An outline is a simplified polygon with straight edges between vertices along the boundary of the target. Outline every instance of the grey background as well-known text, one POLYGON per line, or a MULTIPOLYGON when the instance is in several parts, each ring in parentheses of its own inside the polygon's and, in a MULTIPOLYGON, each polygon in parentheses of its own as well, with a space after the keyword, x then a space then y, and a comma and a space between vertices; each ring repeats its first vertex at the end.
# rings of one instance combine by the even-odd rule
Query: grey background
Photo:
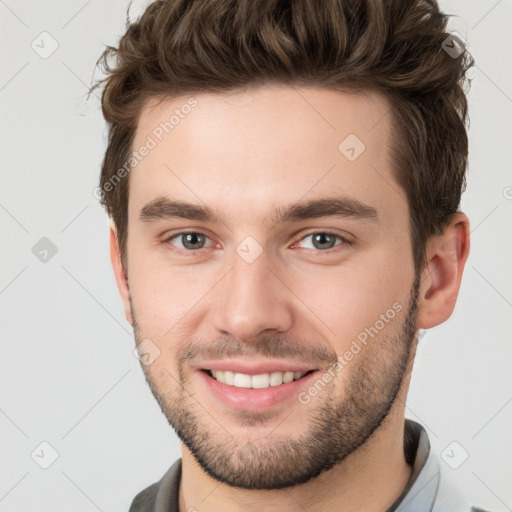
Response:
MULTIPOLYGON (((110 265, 108 249, 108 219, 93 195, 105 146, 105 128, 95 96, 87 104, 84 97, 103 43, 114 44, 123 32, 127 0, 52 1, 0 0, 1 76, 0 80, 1 158, 0 218, 2 233, 0 288, 1 325, 0 466, 0 511, 103 511, 126 510, 137 491, 159 479, 180 454, 179 443, 149 391, 133 351, 134 343, 129 324, 125 321, 110 265), (41 51, 51 49, 52 37, 59 45, 53 54, 43 59, 30 45, 41 51), (59 456, 47 470, 39 466, 51 463, 53 449, 59 456), (54 254, 42 237, 47 237, 58 251, 54 254)), ((455 470, 441 457, 442 470, 459 484, 473 501, 498 511, 512 510, 512 440, 511 334, 512 330, 511 216, 512 208, 511 144, 512 80, 511 40, 512 0, 440 1, 443 11, 459 15, 449 25, 467 40, 477 63, 469 99, 471 120, 469 181, 462 205, 472 224, 472 246, 456 311, 448 322, 427 332, 420 342, 406 414, 427 427, 434 450, 440 457, 446 447, 451 465, 459 464, 466 451, 470 456, 455 470)), ((133 16, 146 2, 134 2, 133 16)))

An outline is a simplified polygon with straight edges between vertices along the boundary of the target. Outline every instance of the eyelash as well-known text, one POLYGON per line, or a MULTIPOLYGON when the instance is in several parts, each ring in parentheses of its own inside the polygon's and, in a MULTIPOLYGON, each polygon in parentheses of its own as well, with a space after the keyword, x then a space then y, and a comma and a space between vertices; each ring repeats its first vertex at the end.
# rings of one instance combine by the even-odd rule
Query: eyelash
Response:
MULTIPOLYGON (((318 231, 313 231, 306 234, 299 239, 297 243, 302 241, 308 237, 317 234, 324 234, 335 237, 343 242, 329 249, 323 250, 307 249, 307 250, 325 254, 330 254, 338 251, 340 247, 347 246, 351 246, 353 242, 335 232, 327 230, 316 230, 318 231)), ((189 234, 199 234, 209 239, 211 239, 208 236, 200 231, 185 231, 181 232, 175 233, 165 239, 163 243, 169 244, 172 239, 189 234)), ((174 247, 172 250, 181 254, 189 256, 201 252, 204 248, 193 250, 182 249, 174 247)))

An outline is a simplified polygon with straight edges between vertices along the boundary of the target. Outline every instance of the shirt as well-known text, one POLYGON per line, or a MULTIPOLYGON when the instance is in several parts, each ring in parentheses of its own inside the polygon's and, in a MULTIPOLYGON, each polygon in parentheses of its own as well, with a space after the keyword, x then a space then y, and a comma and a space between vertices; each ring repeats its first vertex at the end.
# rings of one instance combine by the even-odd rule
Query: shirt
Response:
MULTIPOLYGON (((431 450, 428 434, 421 425, 411 420, 405 419, 405 428, 404 445, 406 460, 412 467, 411 476, 406 486, 401 494, 386 512, 487 512, 482 509, 471 505, 459 495, 444 476, 437 459, 431 450)), ((177 459, 160 480, 142 491, 134 498, 128 512, 179 512, 179 489, 182 466, 182 459, 177 459)))

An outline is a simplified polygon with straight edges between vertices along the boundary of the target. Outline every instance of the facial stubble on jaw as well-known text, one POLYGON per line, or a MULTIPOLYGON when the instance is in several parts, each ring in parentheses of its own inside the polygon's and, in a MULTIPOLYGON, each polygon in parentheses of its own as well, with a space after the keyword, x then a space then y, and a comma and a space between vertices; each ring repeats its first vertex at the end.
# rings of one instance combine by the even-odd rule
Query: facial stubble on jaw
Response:
MULTIPOLYGON (((182 366, 178 370, 179 378, 173 377, 167 369, 156 374, 150 366, 141 365, 152 393, 171 426, 205 472, 214 479, 230 486, 246 489, 280 489, 304 483, 333 467, 362 446, 383 423, 392 408, 406 371, 415 335, 420 280, 417 276, 410 292, 405 318, 393 335, 373 340, 366 354, 359 354, 351 363, 356 363, 341 397, 335 398, 329 394, 329 387, 322 390, 325 395, 324 401, 317 400, 308 420, 306 432, 295 438, 279 435, 279 421, 264 437, 252 436, 251 427, 257 424, 263 424, 272 417, 272 413, 244 412, 237 411, 240 426, 247 429, 248 439, 238 439, 230 432, 229 423, 215 409, 213 414, 206 409, 197 393, 192 396, 186 389, 189 379, 182 366), (175 385, 172 392, 163 388, 159 381, 175 385)), ((143 340, 130 296, 136 344, 143 340)), ((293 423, 293 413, 283 420, 293 423)))

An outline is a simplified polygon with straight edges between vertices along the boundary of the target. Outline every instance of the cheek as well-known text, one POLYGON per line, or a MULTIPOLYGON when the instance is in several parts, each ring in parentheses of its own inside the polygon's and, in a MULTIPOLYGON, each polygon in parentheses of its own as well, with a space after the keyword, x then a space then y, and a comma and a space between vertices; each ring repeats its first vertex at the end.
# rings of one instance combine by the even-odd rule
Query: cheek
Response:
POLYGON ((190 322, 194 315, 195 308, 200 306, 201 300, 212 285, 208 286, 209 278, 215 283, 216 274, 211 276, 193 265, 180 267, 170 266, 161 258, 152 258, 149 250, 146 255, 141 251, 134 251, 130 254, 129 273, 129 279, 130 291, 138 325, 143 335, 163 341, 175 338, 182 332, 186 325, 190 330, 190 322))
POLYGON ((296 276, 294 289, 305 305, 312 313, 306 313, 321 332, 325 332, 327 339, 332 340, 332 348, 340 353, 347 349, 355 338, 377 324, 377 329, 383 333, 397 328, 399 321, 397 313, 406 307, 405 301, 409 292, 406 276, 398 274, 390 269, 388 265, 377 263, 373 265, 361 267, 351 266, 318 270, 314 273, 301 273, 300 277, 296 276), (385 323, 381 323, 383 314, 385 323))

